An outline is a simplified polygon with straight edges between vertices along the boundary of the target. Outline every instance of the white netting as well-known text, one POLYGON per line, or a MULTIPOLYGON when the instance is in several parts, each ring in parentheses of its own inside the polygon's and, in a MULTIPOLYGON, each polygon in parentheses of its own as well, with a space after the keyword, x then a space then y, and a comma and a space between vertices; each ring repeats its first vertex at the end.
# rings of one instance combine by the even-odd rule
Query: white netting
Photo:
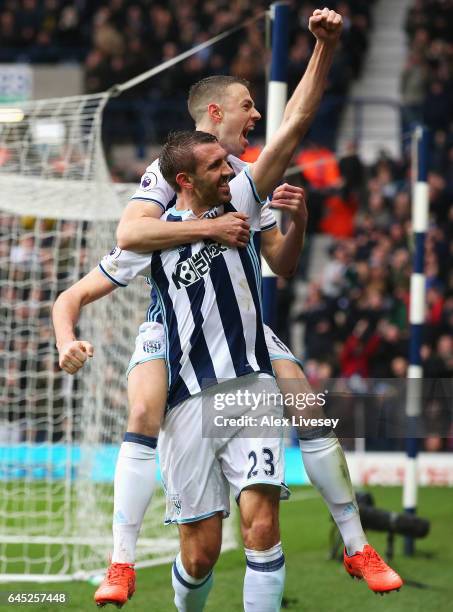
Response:
MULTIPOLYGON (((125 431, 127 410, 125 370, 130 357, 137 328, 145 316, 149 291, 140 280, 87 307, 80 322, 79 337, 89 339, 95 346, 95 359, 74 379, 59 370, 50 317, 51 307, 58 294, 96 265, 102 255, 112 248, 116 223, 134 186, 115 185, 110 181, 101 146, 100 125, 107 94, 30 102, 19 107, 24 117, 15 123, 0 123, 0 461, 0 580, 55 580, 95 573, 105 566, 111 546, 112 480, 118 445, 125 431)), ((163 495, 156 495, 145 521, 138 547, 138 560, 150 565, 171 558, 177 549, 177 530, 163 527, 163 495)), ((226 545, 235 542, 230 521, 224 536, 226 545)))

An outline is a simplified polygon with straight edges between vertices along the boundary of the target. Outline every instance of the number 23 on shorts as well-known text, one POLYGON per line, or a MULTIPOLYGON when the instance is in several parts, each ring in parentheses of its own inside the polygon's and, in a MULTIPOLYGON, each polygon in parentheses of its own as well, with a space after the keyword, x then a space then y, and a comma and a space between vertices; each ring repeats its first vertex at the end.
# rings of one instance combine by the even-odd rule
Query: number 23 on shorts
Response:
MULTIPOLYGON (((273 452, 268 448, 263 447, 262 450, 262 456, 264 464, 262 469, 265 475, 270 477, 275 474, 274 457, 273 452)), ((251 451, 248 456, 251 463, 251 466, 249 470, 247 475, 247 479, 253 478, 259 475, 258 460, 257 454, 255 451, 251 451)))

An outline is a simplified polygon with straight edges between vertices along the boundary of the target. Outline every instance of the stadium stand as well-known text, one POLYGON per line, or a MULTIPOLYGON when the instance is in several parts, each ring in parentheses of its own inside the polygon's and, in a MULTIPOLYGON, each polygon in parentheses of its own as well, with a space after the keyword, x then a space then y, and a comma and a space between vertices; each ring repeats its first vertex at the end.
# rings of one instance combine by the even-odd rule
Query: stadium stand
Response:
MULTIPOLYGON (((221 1, 177 0, 167 3, 121 0, 68 2, 64 0, 6 0, 0 13, 0 61, 42 63, 69 62, 84 62, 86 93, 99 92, 124 81, 237 24, 267 8, 268 2, 221 1)), ((212 73, 236 74, 251 81, 257 106, 264 110, 265 54, 262 20, 147 82, 111 102, 106 112, 105 139, 108 145, 129 140, 131 131, 139 151, 148 142, 161 142, 171 129, 192 127, 186 112, 186 93, 192 83, 212 73)), ((370 10, 373 3, 361 0, 331 3, 344 15, 345 27, 342 49, 337 53, 326 95, 317 120, 312 130, 316 140, 334 147, 338 117, 351 80, 359 75, 370 29, 370 10)), ((307 31, 308 17, 316 7, 312 2, 300 4, 292 1, 289 88, 293 88, 307 64, 313 45, 313 38, 307 31)), ((264 120, 258 129, 257 135, 264 135, 264 120)))
MULTIPOLYGON (((304 341, 306 372, 314 380, 325 374, 379 378, 404 378, 407 373, 409 288, 412 252, 411 234, 410 185, 411 172, 407 147, 405 160, 392 160, 383 152, 372 166, 365 168, 356 154, 352 142, 349 152, 336 165, 329 156, 323 172, 315 172, 309 167, 304 176, 309 194, 310 214, 315 203, 316 229, 336 237, 330 249, 330 259, 319 281, 310 283, 307 298, 296 318, 305 323, 304 341)), ((453 36, 448 24, 453 23, 453 8, 446 2, 417 1, 407 15, 408 57, 401 78, 402 106, 402 135, 406 144, 409 127, 415 121, 423 121, 432 131, 429 181, 431 222, 425 250, 427 286, 427 317, 422 348, 424 373, 427 378, 451 378, 453 371, 453 152, 453 36)), ((453 438, 442 440, 433 436, 425 441, 425 450, 452 450, 453 438)))

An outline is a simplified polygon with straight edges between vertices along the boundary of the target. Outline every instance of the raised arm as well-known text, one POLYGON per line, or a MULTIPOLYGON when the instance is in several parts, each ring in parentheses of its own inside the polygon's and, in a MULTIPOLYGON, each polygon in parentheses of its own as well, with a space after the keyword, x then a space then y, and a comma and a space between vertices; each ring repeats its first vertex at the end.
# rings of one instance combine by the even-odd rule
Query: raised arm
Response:
POLYGON ((342 16, 326 8, 322 10, 315 10, 309 22, 309 28, 316 38, 316 44, 305 73, 287 104, 282 123, 272 139, 265 147, 257 160, 251 167, 251 173, 260 196, 263 197, 272 191, 281 179, 297 147, 313 121, 323 95, 328 74, 342 29, 342 16))
POLYGON ((261 235, 261 248, 262 254, 273 272, 279 276, 290 277, 296 272, 301 251, 303 247, 308 214, 303 189, 299 187, 283 184, 274 190, 272 202, 272 206, 277 209, 287 211, 291 217, 291 222, 287 231, 284 236, 277 227, 267 231, 263 231, 261 235))
POLYGON ((84 364, 88 357, 93 356, 93 346, 87 341, 76 339, 75 330, 82 308, 91 302, 95 301, 112 292, 117 287, 103 275, 97 267, 79 281, 60 294, 55 303, 52 310, 52 318, 56 339, 56 343, 59 354, 59 364, 62 369, 71 374, 77 372, 84 364))

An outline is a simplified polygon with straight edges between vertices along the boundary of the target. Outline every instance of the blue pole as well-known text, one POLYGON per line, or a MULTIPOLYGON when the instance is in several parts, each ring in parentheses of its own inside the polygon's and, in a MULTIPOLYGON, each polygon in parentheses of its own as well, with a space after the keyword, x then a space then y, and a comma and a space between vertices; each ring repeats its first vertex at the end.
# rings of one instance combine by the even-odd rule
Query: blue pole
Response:
MULTIPOLYGON (((415 515, 417 504, 417 484, 418 426, 422 408, 422 383, 423 373, 421 357, 421 350, 423 327, 425 320, 425 306, 426 284, 424 270, 424 259, 425 237, 428 227, 429 199, 427 178, 428 168, 428 130, 422 126, 416 126, 413 136, 413 161, 414 179, 412 199, 412 224, 414 235, 414 246, 413 269, 410 286, 410 311, 409 315, 410 331, 409 362, 407 377, 406 416, 407 429, 406 448, 407 457, 403 491, 403 507, 405 512, 415 515)), ((415 542, 413 538, 405 537, 404 553, 409 556, 413 555, 415 548, 415 542)))
MULTIPOLYGON (((270 78, 268 86, 267 107, 266 142, 270 140, 280 125, 283 118, 287 97, 288 47, 289 19, 289 4, 285 1, 273 2, 270 8, 272 23, 272 48, 270 78)), ((266 324, 273 328, 276 322, 277 292, 277 279, 270 269, 266 262, 262 259, 262 272, 263 282, 262 286, 263 302, 263 317, 266 324)), ((276 215, 278 224, 281 224, 280 215, 276 215)))

